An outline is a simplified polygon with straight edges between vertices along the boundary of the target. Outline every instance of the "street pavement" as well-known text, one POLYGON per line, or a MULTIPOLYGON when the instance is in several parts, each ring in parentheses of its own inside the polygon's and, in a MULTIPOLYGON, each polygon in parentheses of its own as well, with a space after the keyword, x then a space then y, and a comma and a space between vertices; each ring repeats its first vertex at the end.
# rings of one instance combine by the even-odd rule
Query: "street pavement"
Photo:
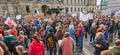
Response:
MULTIPOLYGON (((76 46, 73 48, 75 48, 74 51, 74 55, 93 55, 94 51, 94 47, 93 46, 89 44, 89 37, 88 39, 84 39, 84 43, 83 50, 82 52, 78 52, 78 50, 76 46)), ((48 50, 47 52, 46 50, 45 55, 50 55, 48 50)), ((58 54, 57 53, 57 55, 58 55, 58 54)))
MULTIPOLYGON (((89 44, 89 39, 90 41, 89 34, 87 39, 84 38, 84 42, 83 45, 84 43, 83 50, 82 52, 78 52, 78 50, 76 46, 73 48, 75 48, 74 51, 74 55, 94 55, 94 47, 93 46, 89 44)), ((113 39, 113 43, 109 45, 111 46, 109 47, 114 46, 114 41, 117 39, 113 39)), ((50 51, 46 51, 45 55, 50 55, 49 52, 50 51)), ((57 55, 58 55, 58 54, 57 53, 57 55)))

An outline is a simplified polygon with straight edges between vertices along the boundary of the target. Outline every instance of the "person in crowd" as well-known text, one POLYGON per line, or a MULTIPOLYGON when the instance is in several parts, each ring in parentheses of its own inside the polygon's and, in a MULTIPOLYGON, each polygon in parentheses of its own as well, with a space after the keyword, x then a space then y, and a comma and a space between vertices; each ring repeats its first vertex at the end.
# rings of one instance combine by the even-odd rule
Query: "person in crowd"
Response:
POLYGON ((32 38, 32 36, 36 31, 37 33, 37 29, 36 26, 32 26, 31 29, 30 34, 32 38))
POLYGON ((25 37, 23 35, 19 35, 17 41, 15 43, 15 47, 19 45, 22 45, 25 49, 26 47, 26 46, 24 42, 25 37))
POLYGON ((113 41, 113 34, 115 29, 114 28, 114 21, 112 19, 110 22, 110 27, 108 28, 109 34, 109 43, 112 43, 113 41))
POLYGON ((78 28, 77 31, 77 37, 78 49, 79 52, 83 51, 83 44, 84 32, 84 28, 82 24, 83 23, 80 23, 78 28))
POLYGON ((30 38, 30 24, 29 23, 25 23, 23 27, 24 29, 25 27, 26 34, 29 40, 30 38))
POLYGON ((39 36, 40 38, 44 39, 45 33, 43 25, 41 25, 39 31, 38 30, 39 36))
POLYGON ((29 40, 27 36, 28 35, 25 35, 23 31, 20 31, 19 35, 24 36, 24 41, 26 48, 28 48, 28 44, 29 40))
POLYGON ((105 40, 109 41, 108 40, 109 35, 108 31, 108 28, 105 24, 104 29, 104 34, 105 40))
POLYGON ((0 29, 0 35, 1 33, 4 37, 4 26, 1 26, 0 29))
POLYGON ((16 51, 18 54, 16 55, 30 55, 25 49, 23 46, 19 45, 17 46, 16 47, 16 51))
POLYGON ((107 46, 105 41, 102 39, 103 35, 103 33, 102 32, 98 32, 97 34, 96 32, 96 38, 94 42, 95 52, 94 50, 94 55, 100 55, 101 51, 103 51, 109 46, 107 46))
POLYGON ((17 27, 17 31, 19 35, 21 30, 22 31, 24 32, 24 36, 26 33, 25 27, 24 29, 22 25, 20 25, 17 27))
POLYGON ((117 27, 118 31, 118 39, 120 39, 120 21, 119 19, 117 27))
POLYGON ((14 54, 17 55, 18 53, 17 54, 15 47, 16 49, 16 46, 20 45, 24 47, 26 50, 26 44, 25 46, 24 39, 25 39, 23 35, 19 35, 18 38, 18 39, 19 40, 15 41, 14 46, 14 54))
POLYGON ((0 34, 0 41, 2 41, 4 37, 2 36, 4 35, 0 34))
POLYGON ((35 20, 35 24, 34 25, 36 26, 36 30, 39 31, 40 27, 39 21, 37 20, 35 20))
POLYGON ((87 40, 88 37, 87 36, 88 32, 87 23, 85 22, 83 22, 84 32, 85 39, 87 40))
POLYGON ((44 55, 45 49, 45 45, 44 44, 36 34, 35 33, 32 37, 32 40, 33 38, 31 45, 30 43, 29 52, 31 55, 44 55))
POLYGON ((1 48, 3 47, 0 47, 0 55, 5 55, 4 52, 5 51, 1 48))
POLYGON ((69 32, 66 32, 64 35, 64 37, 62 41, 62 55, 73 55, 73 49, 74 51, 73 45, 74 47, 74 41, 70 36, 69 32))
POLYGON ((57 41, 56 37, 55 37, 52 29, 50 29, 50 33, 47 35, 46 39, 48 46, 49 52, 50 50, 50 55, 52 55, 52 52, 54 52, 54 55, 58 54, 57 53, 57 49, 56 45, 57 47, 56 43, 57 45, 57 41))
POLYGON ((10 34, 9 30, 6 30, 4 31, 5 35, 2 41, 6 44, 9 49, 9 50, 11 53, 15 50, 13 50, 14 45, 14 41, 16 41, 16 38, 12 35, 10 34))
POLYGON ((0 41, 0 46, 3 50, 4 51, 4 55, 11 55, 11 53, 10 53, 8 48, 3 41, 0 41))
POLYGON ((91 26, 89 31, 90 35, 90 44, 94 41, 96 33, 96 29, 98 28, 95 27, 95 23, 93 23, 92 26, 91 26))
POLYGON ((69 30, 68 30, 70 34, 70 38, 71 36, 74 40, 75 38, 75 32, 74 25, 71 23, 69 26, 69 30))
POLYGON ((56 36, 58 40, 61 40, 63 35, 62 32, 62 27, 61 26, 59 27, 58 28, 56 32, 56 36))
POLYGON ((109 50, 105 50, 101 52, 101 55, 114 55, 114 53, 109 50))
POLYGON ((62 35, 63 34, 68 31, 68 25, 64 25, 64 27, 62 31, 62 35))
POLYGON ((13 26, 15 25, 11 25, 10 28, 12 29, 9 29, 10 34, 13 35, 17 40, 18 34, 17 29, 13 26))
POLYGON ((111 50, 114 54, 115 55, 120 55, 120 39, 117 39, 115 42, 115 46, 113 47, 108 48, 110 49, 110 52, 111 50))

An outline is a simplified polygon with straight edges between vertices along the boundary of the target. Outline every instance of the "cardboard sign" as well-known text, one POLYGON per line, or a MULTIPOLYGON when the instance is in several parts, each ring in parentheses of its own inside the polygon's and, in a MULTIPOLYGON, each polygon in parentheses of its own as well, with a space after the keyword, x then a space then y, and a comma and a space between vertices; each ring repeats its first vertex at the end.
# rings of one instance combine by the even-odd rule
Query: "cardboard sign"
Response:
POLYGON ((31 22, 29 21, 33 20, 33 15, 31 14, 27 15, 24 16, 26 22, 31 22))
POLYGON ((35 18, 39 18, 43 19, 44 18, 44 14, 42 13, 37 13, 39 14, 35 14, 34 17, 35 18))

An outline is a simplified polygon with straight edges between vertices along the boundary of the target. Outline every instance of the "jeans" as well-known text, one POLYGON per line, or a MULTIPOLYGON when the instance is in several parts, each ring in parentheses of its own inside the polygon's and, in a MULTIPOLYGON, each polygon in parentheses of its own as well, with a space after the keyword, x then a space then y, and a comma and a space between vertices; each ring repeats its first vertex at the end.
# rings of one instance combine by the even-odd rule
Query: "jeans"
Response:
POLYGON ((95 35, 91 35, 90 38, 90 42, 94 41, 95 37, 95 35))
POLYGON ((83 48, 83 37, 78 37, 78 46, 79 50, 82 50, 83 48))
POLYGON ((113 33, 109 33, 109 43, 112 43, 113 41, 113 33))
POLYGON ((52 52, 54 52, 54 55, 58 55, 56 54, 57 50, 56 48, 49 48, 50 54, 51 55, 52 55, 52 52))

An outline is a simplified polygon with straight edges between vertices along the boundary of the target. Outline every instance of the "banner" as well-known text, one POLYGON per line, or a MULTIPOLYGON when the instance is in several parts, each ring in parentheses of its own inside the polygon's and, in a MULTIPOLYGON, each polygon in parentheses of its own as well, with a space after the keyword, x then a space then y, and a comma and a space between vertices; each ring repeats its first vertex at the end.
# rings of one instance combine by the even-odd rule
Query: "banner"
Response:
POLYGON ((88 19, 93 19, 93 14, 92 13, 88 13, 87 16, 88 19))
POLYGON ((80 13, 79 20, 84 21, 86 21, 90 19, 93 19, 93 14, 91 13, 86 14, 86 15, 81 12, 80 13))

